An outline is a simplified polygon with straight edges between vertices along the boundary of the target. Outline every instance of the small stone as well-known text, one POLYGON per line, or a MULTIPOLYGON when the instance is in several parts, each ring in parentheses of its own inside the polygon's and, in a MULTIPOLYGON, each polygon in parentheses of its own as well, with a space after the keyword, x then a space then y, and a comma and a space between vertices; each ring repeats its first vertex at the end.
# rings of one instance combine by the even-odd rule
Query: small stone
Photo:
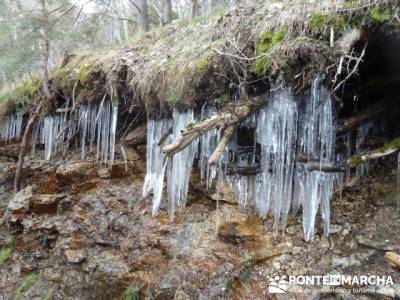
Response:
POLYGON ((291 253, 294 255, 298 255, 297 254, 301 253, 302 250, 301 247, 294 247, 291 249, 291 253))
POLYGON ((183 290, 179 289, 178 289, 175 291, 174 298, 172 299, 177 300, 183 300, 190 299, 190 298, 183 290))
POLYGON ((86 257, 86 253, 83 249, 75 250, 68 250, 70 249, 64 251, 64 253, 66 258, 69 263, 79 263, 83 261, 86 257))
POLYGON ((332 224, 330 227, 330 234, 334 234, 340 232, 343 228, 343 226, 336 224, 332 224))

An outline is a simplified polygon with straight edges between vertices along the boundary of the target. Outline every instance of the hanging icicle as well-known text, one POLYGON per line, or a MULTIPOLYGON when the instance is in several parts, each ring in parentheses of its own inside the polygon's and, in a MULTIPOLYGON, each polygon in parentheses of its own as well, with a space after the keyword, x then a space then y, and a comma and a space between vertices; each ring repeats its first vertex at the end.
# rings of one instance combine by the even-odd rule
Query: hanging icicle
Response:
POLYGON ((2 140, 9 141, 12 139, 21 137, 22 121, 22 115, 16 112, 6 115, 0 127, 0 139, 2 140))
MULTIPOLYGON (((199 150, 197 157, 201 180, 206 182, 207 187, 212 185, 214 180, 218 178, 218 185, 224 182, 232 188, 241 209, 251 208, 264 218, 270 213, 274 216, 274 228, 279 229, 286 227, 287 217, 291 207, 295 212, 302 206, 304 234, 306 241, 313 239, 316 214, 320 209, 325 234, 329 234, 330 214, 330 201, 332 196, 334 183, 341 180, 336 173, 325 172, 321 169, 334 166, 337 157, 334 152, 335 134, 332 102, 328 90, 321 84, 321 80, 318 76, 312 83, 310 96, 303 99, 301 105, 297 105, 297 101, 289 88, 280 88, 268 96, 269 104, 238 125, 239 130, 254 131, 254 145, 238 145, 237 131, 234 135, 217 164, 209 166, 207 162, 216 147, 220 133, 215 129, 208 131, 182 151, 177 153, 167 162, 157 142, 172 124, 173 130, 165 144, 178 138, 182 129, 196 120, 192 111, 181 113, 174 111, 172 120, 149 121, 147 125, 147 171, 143 192, 144 196, 153 191, 153 215, 157 212, 162 199, 165 172, 167 176, 167 188, 170 218, 175 214, 175 207, 185 205, 192 166, 197 150, 199 150), (228 165, 240 169, 258 169, 255 175, 227 174, 228 165), (295 162, 296 155, 301 155, 307 158, 304 162, 295 162)), ((200 119, 216 114, 214 109, 204 106, 201 111, 200 119)))
POLYGON ((99 104, 91 104, 81 105, 75 113, 68 116, 68 101, 64 106, 63 112, 58 114, 45 116, 33 129, 32 148, 32 156, 34 155, 35 147, 38 142, 44 145, 45 149, 45 159, 49 160, 55 155, 70 145, 66 142, 74 138, 74 136, 79 136, 79 143, 81 158, 83 161, 87 156, 88 147, 90 153, 95 142, 97 143, 97 153, 96 158, 103 163, 107 163, 108 161, 112 164, 114 160, 117 121, 118 115, 118 106, 113 106, 110 101, 103 101, 99 104))

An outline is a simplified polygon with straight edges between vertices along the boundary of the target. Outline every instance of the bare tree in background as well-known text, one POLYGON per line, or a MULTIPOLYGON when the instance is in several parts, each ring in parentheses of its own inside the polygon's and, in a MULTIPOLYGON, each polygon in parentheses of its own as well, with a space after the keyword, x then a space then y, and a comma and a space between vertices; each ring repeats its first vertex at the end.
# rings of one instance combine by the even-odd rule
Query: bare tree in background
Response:
POLYGON ((148 31, 149 29, 149 22, 148 9, 148 5, 147 0, 138 0, 138 26, 141 31, 148 31))
POLYGON ((163 24, 167 24, 171 22, 172 20, 172 1, 170 0, 164 0, 163 3, 163 24))
POLYGON ((199 4, 198 0, 191 0, 191 18, 196 18, 198 16, 199 10, 199 4))

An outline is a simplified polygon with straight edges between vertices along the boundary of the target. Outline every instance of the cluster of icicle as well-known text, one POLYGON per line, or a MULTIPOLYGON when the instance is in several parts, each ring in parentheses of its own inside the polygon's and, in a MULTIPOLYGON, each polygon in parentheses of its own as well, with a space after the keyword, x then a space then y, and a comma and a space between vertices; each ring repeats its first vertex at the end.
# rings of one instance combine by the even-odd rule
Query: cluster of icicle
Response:
MULTIPOLYGON (((295 100, 290 88, 277 89, 268 96, 268 104, 240 125, 254 129, 254 142, 261 146, 261 172, 256 175, 245 176, 241 175, 227 175, 225 166, 232 161, 241 166, 251 166, 256 164, 256 146, 253 147, 254 151, 237 152, 236 137, 231 141, 217 165, 209 166, 207 160, 216 147, 219 133, 215 130, 208 131, 188 147, 168 160, 163 156, 162 146, 157 143, 171 125, 174 133, 162 144, 167 144, 179 137, 181 129, 196 120, 192 111, 180 112, 174 110, 172 119, 149 120, 147 127, 147 172, 143 191, 144 196, 153 191, 153 214, 156 214, 163 196, 164 177, 166 177, 169 214, 172 219, 176 206, 185 206, 192 165, 197 155, 201 178, 210 186, 214 179, 229 184, 235 193, 241 208, 252 207, 260 216, 265 217, 272 212, 276 229, 284 227, 290 210, 296 211, 302 206, 304 234, 306 241, 313 238, 316 214, 319 208, 324 222, 324 232, 329 235, 330 203, 334 184, 338 177, 337 173, 325 173, 318 167, 333 166, 336 157, 334 152, 335 136, 332 102, 329 93, 318 77, 313 81, 310 96, 295 100), (296 162, 297 154, 309 158, 304 162, 296 162)), ((215 109, 203 107, 200 118, 207 117, 215 113, 215 109)))
POLYGON ((110 101, 102 101, 100 104, 96 103, 91 103, 80 106, 75 113, 70 113, 67 102, 61 112, 54 115, 45 116, 33 129, 32 150, 32 156, 34 153, 36 143, 44 144, 45 152, 44 156, 45 160, 50 160, 55 154, 67 150, 75 136, 79 136, 79 142, 76 146, 80 148, 82 161, 86 157, 87 151, 91 152, 93 149, 97 149, 97 158, 106 164, 108 160, 112 163, 114 159, 116 130, 117 124, 118 106, 113 106, 110 101))
POLYGON ((0 127, 0 138, 1 140, 10 141, 11 139, 18 138, 21 136, 22 123, 22 115, 16 112, 6 115, 0 127))

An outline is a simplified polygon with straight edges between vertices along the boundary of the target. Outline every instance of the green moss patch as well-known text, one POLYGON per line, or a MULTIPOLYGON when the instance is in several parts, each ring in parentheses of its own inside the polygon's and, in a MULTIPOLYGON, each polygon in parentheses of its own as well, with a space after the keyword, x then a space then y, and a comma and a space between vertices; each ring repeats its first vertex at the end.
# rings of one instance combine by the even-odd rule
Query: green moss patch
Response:
POLYGON ((256 75, 260 75, 264 74, 268 64, 270 62, 267 55, 271 50, 284 40, 287 30, 282 28, 272 32, 264 32, 260 34, 258 43, 256 46, 256 52, 257 58, 253 66, 253 71, 256 75))
POLYGON ((345 29, 346 23, 346 22, 343 16, 338 16, 334 14, 327 14, 317 13, 313 15, 312 16, 309 22, 309 26, 312 31, 317 32, 321 32, 325 31, 328 27, 333 27, 334 31, 337 32, 341 32, 345 29))
POLYGON ((12 254, 14 250, 14 246, 15 240, 14 236, 9 236, 6 241, 4 246, 0 249, 0 265, 4 264, 6 262, 10 259, 12 254))
POLYGON ((123 297, 124 300, 140 300, 139 293, 139 289, 134 285, 130 285, 124 290, 123 297))
POLYGON ((396 138, 387 143, 383 146, 382 145, 381 151, 384 152, 390 149, 397 148, 399 148, 400 146, 400 137, 396 138))
POLYGON ((394 14, 390 8, 380 9, 382 8, 376 7, 371 10, 370 15, 373 20, 378 23, 383 23, 391 20, 394 16, 394 14))

